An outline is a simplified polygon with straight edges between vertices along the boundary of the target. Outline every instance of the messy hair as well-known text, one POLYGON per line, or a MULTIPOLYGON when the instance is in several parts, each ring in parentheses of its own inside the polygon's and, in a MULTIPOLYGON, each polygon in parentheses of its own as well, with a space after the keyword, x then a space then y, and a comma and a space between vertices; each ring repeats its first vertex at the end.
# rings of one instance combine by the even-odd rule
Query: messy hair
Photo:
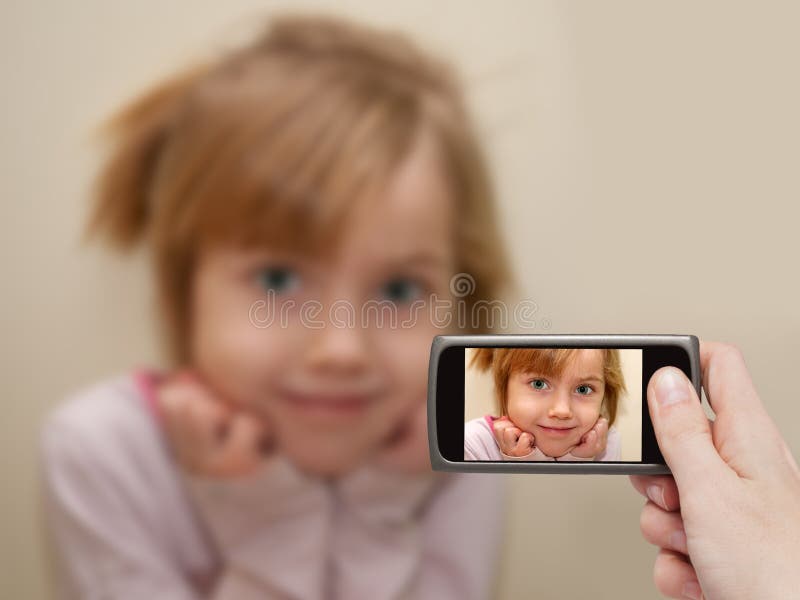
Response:
MULTIPOLYGON (((360 198, 383 185, 403 159, 420 129, 430 128, 440 145, 443 169, 457 203, 456 268, 475 278, 474 294, 464 300, 470 309, 477 301, 492 299, 510 278, 495 219, 491 183, 455 72, 446 64, 421 51, 401 34, 324 16, 285 16, 275 19, 252 41, 158 84, 115 114, 103 127, 112 149, 96 180, 86 238, 101 235, 122 251, 145 241, 152 254, 161 314, 172 360, 187 361, 190 326, 189 297, 193 265, 199 249, 218 243, 322 253, 334 244, 360 198)), ((488 330, 480 321, 472 332, 488 330)))
MULTIPOLYGON (((476 348, 468 365, 482 371, 491 371, 493 376, 495 396, 502 415, 507 415, 507 393, 508 381, 512 374, 531 371, 544 376, 559 377, 580 349, 520 348, 476 348)), ((610 426, 614 423, 617 414, 619 399, 627 392, 618 349, 600 349, 603 354, 603 374, 605 390, 601 408, 601 415, 607 418, 610 426)))

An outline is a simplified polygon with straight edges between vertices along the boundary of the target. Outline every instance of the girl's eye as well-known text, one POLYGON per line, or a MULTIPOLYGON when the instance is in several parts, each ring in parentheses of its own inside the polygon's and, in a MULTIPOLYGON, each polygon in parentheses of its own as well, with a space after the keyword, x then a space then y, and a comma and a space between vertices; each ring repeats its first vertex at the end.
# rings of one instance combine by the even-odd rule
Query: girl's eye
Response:
POLYGON ((284 267, 268 267, 260 270, 258 274, 258 282, 265 291, 272 291, 278 294, 289 292, 296 288, 300 282, 299 276, 293 269, 284 267))
POLYGON ((540 390, 546 389, 547 384, 544 380, 540 379, 533 379, 530 383, 530 384, 533 389, 540 390))
POLYGON ((583 395, 587 395, 593 392, 594 391, 592 387, 588 385, 584 384, 577 387, 576 390, 579 394, 583 395))
POLYGON ((411 302, 423 296, 423 287, 418 283, 410 279, 404 278, 397 278, 389 281, 381 287, 380 294, 381 298, 396 303, 406 303, 411 302))

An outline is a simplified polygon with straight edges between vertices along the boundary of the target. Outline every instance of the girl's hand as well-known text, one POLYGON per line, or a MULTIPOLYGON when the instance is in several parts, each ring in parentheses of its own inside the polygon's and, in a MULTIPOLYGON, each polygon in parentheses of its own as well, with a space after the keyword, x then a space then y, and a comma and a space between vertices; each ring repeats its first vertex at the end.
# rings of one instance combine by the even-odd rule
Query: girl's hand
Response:
POLYGON ((607 443, 608 429, 609 428, 608 421, 605 417, 600 417, 592 428, 587 433, 583 435, 578 445, 573 448, 570 452, 572 455, 577 457, 591 459, 605 451, 607 443))
POLYGON ((493 432, 503 454, 514 457, 520 457, 525 456, 531 453, 535 446, 535 439, 532 433, 519 429, 508 417, 504 416, 493 421, 493 432))
POLYGON ((376 464, 387 469, 407 474, 423 473, 432 471, 430 461, 427 430, 427 404, 423 401, 388 439, 376 460, 376 464))
POLYGON ((184 371, 171 376, 158 387, 156 397, 166 434, 179 464, 187 471, 196 475, 224 478, 242 476, 255 472, 262 462, 267 449, 268 433, 263 420, 233 408, 218 397, 193 373, 184 371))

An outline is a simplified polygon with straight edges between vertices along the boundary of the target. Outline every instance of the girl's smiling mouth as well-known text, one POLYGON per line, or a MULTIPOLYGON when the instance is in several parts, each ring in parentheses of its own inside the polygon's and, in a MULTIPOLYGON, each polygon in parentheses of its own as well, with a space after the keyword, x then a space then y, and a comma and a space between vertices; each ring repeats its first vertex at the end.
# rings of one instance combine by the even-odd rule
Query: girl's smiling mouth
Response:
POLYGON ((295 411, 307 416, 323 418, 350 418, 358 416, 364 413, 377 397, 376 393, 367 393, 363 389, 344 390, 283 389, 280 395, 290 410, 295 411))
POLYGON ((539 425, 537 425, 544 433, 556 437, 562 437, 566 436, 572 432, 576 427, 569 427, 565 428, 559 427, 550 427, 539 425))

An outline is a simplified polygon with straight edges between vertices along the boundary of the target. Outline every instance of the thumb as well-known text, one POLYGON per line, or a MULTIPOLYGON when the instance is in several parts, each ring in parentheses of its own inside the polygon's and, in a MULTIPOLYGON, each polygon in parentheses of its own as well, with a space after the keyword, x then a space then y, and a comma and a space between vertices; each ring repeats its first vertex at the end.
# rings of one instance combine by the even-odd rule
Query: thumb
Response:
POLYGON ((648 385, 647 396, 649 409, 658 443, 665 460, 672 472, 679 489, 695 486, 699 483, 714 480, 714 474, 728 468, 714 447, 709 421, 704 412, 694 387, 682 371, 674 367, 663 367, 655 372, 648 385))

